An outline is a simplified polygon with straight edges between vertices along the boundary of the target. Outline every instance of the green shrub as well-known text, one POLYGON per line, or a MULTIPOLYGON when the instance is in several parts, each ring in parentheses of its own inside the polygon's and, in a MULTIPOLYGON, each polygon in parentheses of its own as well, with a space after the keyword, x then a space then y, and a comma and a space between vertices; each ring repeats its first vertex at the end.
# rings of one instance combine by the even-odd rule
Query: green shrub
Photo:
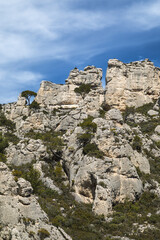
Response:
POLYGON ((141 152, 142 148, 142 142, 139 136, 137 135, 136 135, 133 140, 132 146, 133 150, 138 150, 136 151, 141 152))
POLYGON ((3 154, 6 147, 8 147, 9 144, 8 143, 7 139, 2 136, 2 133, 0 133, 0 153, 2 153, 3 154))
POLYGON ((4 162, 4 164, 7 160, 6 156, 4 155, 6 154, 0 153, 0 162, 4 162))
POLYGON ((46 229, 42 228, 38 230, 38 234, 40 238, 40 240, 44 240, 46 238, 50 237, 50 234, 46 229))
POLYGON ((62 132, 55 132, 51 130, 52 131, 45 132, 43 133, 35 132, 32 130, 25 135, 25 136, 31 138, 36 139, 34 140, 40 139, 42 140, 44 144, 47 148, 47 150, 50 156, 50 161, 52 156, 58 161, 61 157, 63 147, 65 146, 62 137, 61 139, 62 132))
POLYGON ((15 123, 14 123, 10 120, 5 117, 4 113, 0 111, 0 126, 4 126, 9 130, 13 131, 15 128, 15 123))
POLYGON ((32 238, 35 236, 35 232, 31 231, 29 233, 29 237, 32 238))
POLYGON ((124 122, 127 122, 127 118, 130 114, 134 114, 135 112, 135 108, 133 107, 126 107, 125 111, 122 113, 123 118, 124 122))
POLYGON ((153 108, 154 104, 155 103, 150 103, 146 104, 135 109, 136 112, 139 113, 146 115, 147 115, 147 112, 151 109, 153 108))
POLYGON ((153 134, 153 133, 155 129, 155 127, 159 125, 160 119, 158 118, 159 119, 153 118, 147 122, 143 122, 139 123, 139 125, 141 129, 142 133, 150 135, 153 134))
POLYGON ((54 168, 53 172, 54 176, 54 180, 56 180, 58 182, 62 182, 63 180, 64 173, 61 165, 59 161, 54 168))
POLYGON ((107 111, 109 111, 111 108, 107 103, 103 102, 100 109, 99 110, 99 116, 102 118, 104 118, 107 111))
POLYGON ((41 185, 40 175, 39 171, 33 168, 33 166, 31 166, 28 171, 24 174, 24 178, 31 183, 33 190, 34 194, 35 193, 39 190, 39 188, 41 185))
POLYGON ((36 109, 34 110, 40 109, 40 107, 39 103, 34 100, 29 106, 30 109, 36 109))
POLYGON ((160 141, 156 141, 158 142, 155 142, 155 144, 159 149, 160 147, 160 141))
POLYGON ((13 176, 20 177, 24 176, 23 175, 22 171, 20 170, 13 170, 12 172, 13 176))
POLYGON ((93 135, 94 134, 89 133, 85 133, 83 134, 79 134, 77 137, 77 138, 81 143, 85 145, 86 144, 90 142, 93 135))
POLYGON ((104 109, 99 109, 99 115, 102 119, 103 118, 105 117, 106 111, 102 110, 104 109))
POLYGON ((88 118, 84 119, 84 121, 83 122, 79 124, 82 128, 83 129, 88 133, 95 133, 97 129, 97 124, 92 122, 94 118, 92 116, 88 116, 88 118))
POLYGON ((91 84, 81 84, 80 86, 74 89, 75 93, 79 93, 78 94, 82 95, 82 97, 83 97, 90 92, 91 88, 91 84))
POLYGON ((11 166, 9 167, 13 169, 12 172, 13 176, 17 177, 15 178, 19 178, 21 177, 25 179, 31 183, 33 190, 34 193, 36 193, 41 190, 41 189, 43 186, 42 182, 40 178, 40 174, 38 170, 34 169, 32 164, 34 163, 29 163, 24 165, 18 166, 11 166))
POLYGON ((11 142, 15 145, 18 144, 18 143, 20 140, 16 135, 10 132, 8 132, 4 134, 5 139, 9 142, 11 142))
POLYGON ((54 219, 53 217, 52 224, 57 227, 58 227, 65 223, 65 218, 61 215, 57 215, 57 217, 56 215, 54 219))
POLYGON ((27 117, 25 114, 22 118, 23 122, 24 121, 28 118, 27 117))
POLYGON ((97 158, 101 158, 101 160, 104 156, 104 153, 100 150, 99 149, 95 143, 90 143, 86 144, 83 148, 83 153, 88 155, 89 156, 96 157, 97 158))

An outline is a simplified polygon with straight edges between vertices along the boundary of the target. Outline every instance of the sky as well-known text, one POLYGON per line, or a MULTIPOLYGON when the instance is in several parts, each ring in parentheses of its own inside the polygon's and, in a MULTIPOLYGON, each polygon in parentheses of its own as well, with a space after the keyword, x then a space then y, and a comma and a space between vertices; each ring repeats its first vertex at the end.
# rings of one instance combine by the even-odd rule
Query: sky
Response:
POLYGON ((8 1, 0 0, 0 103, 6 103, 16 101, 20 93, 25 90, 38 91, 41 81, 45 80, 63 84, 71 71, 75 66, 82 71, 86 65, 93 65, 103 69, 103 84, 104 84, 108 59, 116 58, 124 62, 128 62, 140 60, 147 58, 154 62, 156 66, 160 66, 160 0, 76 0, 6 0, 8 1))

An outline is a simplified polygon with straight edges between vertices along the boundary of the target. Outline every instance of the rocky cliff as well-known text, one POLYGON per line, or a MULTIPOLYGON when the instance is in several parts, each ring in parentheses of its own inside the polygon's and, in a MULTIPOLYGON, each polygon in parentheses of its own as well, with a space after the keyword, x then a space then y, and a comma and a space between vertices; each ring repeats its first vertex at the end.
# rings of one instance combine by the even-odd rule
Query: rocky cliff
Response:
POLYGON ((154 66, 154 64, 147 59, 143 61, 139 61, 126 64, 116 59, 111 59, 108 63, 108 67, 106 75, 106 102, 111 105, 120 109, 123 110, 128 106, 130 107, 134 106, 135 107, 139 107, 145 104, 152 102, 158 98, 160 89, 160 69, 154 66))
POLYGON ((0 116, 0 127, 1 131, 0 140, 0 222, 1 226, 0 239, 60 239, 77 239, 81 240, 90 239, 114 239, 114 234, 119 239, 144 239, 149 228, 151 233, 158 234, 158 225, 160 202, 159 174, 160 142, 159 77, 159 70, 148 60, 126 64, 114 59, 109 61, 106 78, 106 89, 101 88, 102 70, 93 66, 88 66, 82 72, 77 69, 72 70, 64 85, 43 81, 35 99, 36 104, 26 105, 26 99, 20 95, 16 103, 2 105, 0 116), (125 227, 118 231, 119 227, 123 222, 125 227), (127 209, 125 216, 122 209, 127 209), (142 208, 146 214, 142 215, 142 208))

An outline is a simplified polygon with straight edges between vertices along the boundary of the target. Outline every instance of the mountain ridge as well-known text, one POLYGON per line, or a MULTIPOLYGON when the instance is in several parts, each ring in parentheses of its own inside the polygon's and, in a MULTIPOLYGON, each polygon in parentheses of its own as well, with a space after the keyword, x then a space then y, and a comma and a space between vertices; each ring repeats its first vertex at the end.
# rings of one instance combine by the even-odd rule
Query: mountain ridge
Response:
MULTIPOLYGON (((56 84, 47 81, 43 81, 35 99, 36 105, 26 105, 26 98, 20 95, 17 102, 9 104, 3 104, 0 117, 1 141, 1 180, 0 187, 1 191, 0 200, 1 204, 0 209, 2 229, 0 235, 1 239, 63 239, 77 239, 82 240, 89 239, 115 239, 114 234, 119 239, 139 239, 144 239, 147 229, 152 229, 151 233, 159 234, 157 219, 152 225, 149 220, 148 214, 156 218, 159 206, 152 208, 153 213, 148 212, 142 220, 138 208, 134 215, 138 222, 136 226, 132 221, 130 232, 124 219, 122 220, 127 230, 118 231, 114 216, 115 212, 114 207, 123 204, 140 204, 146 193, 148 198, 154 196, 153 201, 160 197, 160 180, 158 175, 160 152, 160 117, 159 100, 160 72, 148 59, 127 64, 115 59, 108 61, 108 68, 106 76, 106 90, 102 86, 102 70, 93 66, 88 66, 82 72, 75 68, 71 72, 64 85, 56 84), (77 223, 78 215, 76 208, 80 212, 84 209, 93 221, 93 229, 89 220, 84 222, 84 226, 73 225, 73 218, 77 223), (104 226, 100 231, 98 223, 94 223, 94 218, 104 226), (9 211, 5 214, 4 203, 9 211), (95 226, 97 232, 92 231, 95 226), (141 231, 139 222, 142 222, 141 231), (67 205, 63 196, 67 199, 67 205)), ((121 224, 120 219, 117 224, 121 224)))

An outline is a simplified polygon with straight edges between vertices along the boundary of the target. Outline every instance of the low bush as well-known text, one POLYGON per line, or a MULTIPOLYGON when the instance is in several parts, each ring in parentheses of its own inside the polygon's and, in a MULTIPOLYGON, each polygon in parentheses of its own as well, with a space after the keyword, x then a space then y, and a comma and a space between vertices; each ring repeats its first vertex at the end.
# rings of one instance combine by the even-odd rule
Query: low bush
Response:
POLYGON ((9 142, 11 142, 15 145, 19 143, 20 139, 14 134, 10 132, 8 132, 4 134, 5 139, 9 142))
POLYGON ((90 92, 91 88, 91 84, 81 84, 80 86, 74 89, 75 93, 79 93, 78 94, 82 95, 82 97, 83 97, 90 92))
POLYGON ((9 144, 8 143, 7 139, 1 135, 3 134, 1 132, 0 135, 0 153, 4 154, 5 148, 8 147, 9 144))
POLYGON ((106 103, 102 103, 101 108, 99 110, 99 116, 102 118, 104 118, 107 111, 109 111, 111 109, 110 105, 109 105, 106 103))
POLYGON ((123 118, 124 122, 127 122, 127 119, 130 114, 134 114, 135 112, 135 108, 133 107, 126 107, 125 111, 122 113, 123 118))
POLYGON ((79 124, 82 128, 82 129, 86 131, 86 133, 95 133, 97 129, 97 124, 93 122, 92 122, 94 118, 92 116, 88 116, 88 118, 84 119, 84 121, 83 122, 79 124))
POLYGON ((137 135, 136 135, 133 140, 132 146, 133 150, 135 150, 139 152, 141 152, 142 148, 142 142, 139 136, 137 135))
POLYGON ((84 145, 90 142, 92 138, 93 134, 89 133, 85 133, 83 134, 79 134, 77 137, 77 138, 80 142, 81 143, 84 145))
POLYGON ((155 129, 157 125, 158 127, 160 120, 160 118, 157 119, 156 117, 155 119, 153 118, 147 122, 143 122, 139 123, 139 125, 141 129, 142 133, 150 135, 153 134, 153 133, 155 129))
POLYGON ((149 103, 147 104, 146 104, 135 109, 135 112, 140 113, 146 115, 147 115, 147 112, 151 109, 152 109, 155 103, 149 103))
POLYGON ((0 111, 0 126, 4 126, 9 130, 13 131, 15 128, 15 122, 14 124, 11 120, 7 119, 2 111, 0 111))
POLYGON ((50 237, 50 234, 46 229, 42 228, 38 230, 38 234, 40 238, 40 240, 44 240, 46 238, 50 237))
POLYGON ((40 109, 40 107, 39 103, 34 100, 29 106, 30 109, 36 109, 34 110, 40 109))
POLYGON ((90 143, 86 144, 83 148, 83 152, 86 156, 86 154, 89 156, 95 157, 97 158, 101 158, 101 160, 104 156, 104 153, 100 150, 99 150, 98 146, 94 143, 90 143))
POLYGON ((6 156, 4 155, 6 154, 0 153, 0 162, 4 162, 4 164, 7 160, 6 156))
POLYGON ((32 130, 25 135, 25 136, 31 138, 36 139, 34 140, 40 139, 42 140, 44 144, 47 148, 47 150, 50 156, 50 161, 52 158, 53 156, 56 161, 60 160, 62 154, 62 150, 65 145, 64 144, 62 137, 60 137, 64 134, 61 132, 55 132, 51 130, 51 131, 46 132, 42 133, 38 132, 35 132, 32 130))

